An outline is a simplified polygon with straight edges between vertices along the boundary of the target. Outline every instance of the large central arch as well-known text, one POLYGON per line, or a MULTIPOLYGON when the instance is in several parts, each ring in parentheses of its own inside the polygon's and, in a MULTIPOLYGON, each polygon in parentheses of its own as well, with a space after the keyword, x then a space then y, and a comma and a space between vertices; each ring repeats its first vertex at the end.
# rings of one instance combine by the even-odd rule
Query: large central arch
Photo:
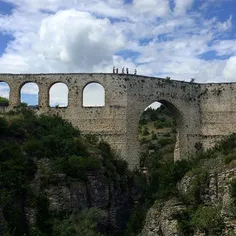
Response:
MULTIPOLYGON (((138 157, 140 152, 140 145, 138 139, 138 132, 139 120, 142 114, 146 107, 155 102, 158 102, 165 106, 171 113, 176 120, 176 124, 177 124, 176 128, 177 132, 176 137, 176 143, 174 153, 174 160, 176 161, 181 159, 188 158, 190 153, 193 155, 196 151, 194 148, 195 144, 199 141, 197 136, 193 138, 189 135, 190 128, 191 130, 190 120, 188 120, 188 113, 183 109, 185 108, 180 106, 174 102, 166 99, 162 97, 163 98, 158 98, 149 100, 142 102, 135 106, 135 105, 131 106, 128 110, 130 114, 131 119, 127 119, 127 131, 129 142, 132 146, 128 147, 128 152, 132 153, 136 153, 136 157, 138 157), (192 141, 192 145, 188 143, 190 140, 192 141)), ((129 160, 134 162, 138 160, 136 160, 129 160)), ((194 127, 191 128, 194 129, 194 127)))

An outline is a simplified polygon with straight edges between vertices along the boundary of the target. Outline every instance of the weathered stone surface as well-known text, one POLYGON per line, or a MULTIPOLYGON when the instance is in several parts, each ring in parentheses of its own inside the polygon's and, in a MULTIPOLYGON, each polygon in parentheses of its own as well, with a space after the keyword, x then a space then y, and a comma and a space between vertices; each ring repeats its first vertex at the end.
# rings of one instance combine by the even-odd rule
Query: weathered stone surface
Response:
MULTIPOLYGON (((208 206, 219 207, 221 211, 221 215, 225 225, 224 232, 226 236, 228 232, 233 232, 236 234, 236 217, 235 209, 232 208, 232 199, 230 193, 230 184, 233 179, 236 179, 236 162, 232 162, 228 165, 218 165, 219 161, 214 159, 210 160, 216 164, 209 168, 209 163, 205 163, 205 167, 209 172, 208 181, 204 184, 204 189, 201 193, 200 199, 202 204, 208 206)), ((176 213, 180 212, 191 205, 186 206, 182 203, 175 199, 171 199, 165 203, 163 207, 157 207, 155 204, 148 212, 146 218, 146 222, 142 232, 141 236, 159 236, 182 235, 178 232, 177 221, 174 216, 176 213)), ((177 185, 178 189, 182 196, 187 196, 188 190, 192 187, 193 181, 197 176, 193 174, 187 173, 177 185)), ((198 230, 194 232, 194 236, 205 236, 205 233, 198 230)), ((200 168, 204 168, 204 165, 200 168)))
MULTIPOLYGON (((111 232, 115 235, 120 233, 126 228, 130 213, 136 199, 140 199, 138 195, 139 191, 132 187, 132 189, 129 187, 127 179, 116 174, 112 180, 104 175, 104 171, 92 172, 88 172, 84 180, 74 178, 68 178, 62 174, 58 174, 56 175, 51 173, 51 161, 48 159, 40 159, 39 161, 35 160, 38 168, 34 179, 31 183, 32 188, 34 191, 35 196, 45 196, 48 202, 48 211, 54 214, 62 213, 68 216, 73 213, 80 213, 81 211, 92 207, 100 209, 102 213, 102 217, 99 221, 99 229, 104 233, 111 232)), ((30 197, 26 196, 24 211, 27 222, 30 228, 34 229, 36 225, 37 211, 38 210, 36 205, 32 206, 30 197)))
MULTIPOLYGON (((132 207, 133 203, 133 199, 131 198, 135 195, 133 195, 128 187, 128 186, 121 188, 121 186, 118 182, 114 182, 110 184, 110 199, 109 204, 110 204, 108 212, 110 220, 110 225, 113 230, 120 230, 125 228, 130 215, 130 210, 132 207)), ((127 179, 126 182, 127 184, 127 179)))
POLYGON ((36 224, 37 210, 35 207, 25 206, 24 209, 25 216, 27 221, 27 225, 28 224, 30 228, 34 228, 36 224))
POLYGON ((89 207, 89 203, 87 189, 86 184, 80 181, 76 180, 75 180, 70 183, 71 204, 73 207, 73 211, 76 211, 88 208, 89 207))
POLYGON ((176 199, 171 199, 165 203, 163 207, 159 206, 155 206, 150 209, 147 214, 145 225, 140 236, 175 236, 180 235, 179 233, 177 220, 175 219, 175 215, 179 212, 186 208, 181 202, 176 199))
MULTIPOLYGON (((232 212, 232 199, 230 195, 230 184, 233 179, 236 179, 236 163, 232 162, 227 167, 226 165, 221 168, 216 170, 213 165, 209 172, 209 182, 205 189, 205 190, 201 196, 201 201, 202 199, 203 204, 213 206, 219 206, 221 209, 221 214, 224 220, 225 226, 225 232, 232 230, 236 233, 236 224, 235 217, 232 212)), ((183 194, 187 192, 187 189, 191 187, 191 182, 187 174, 181 181, 178 186, 180 190, 183 194)), ((203 235, 201 234, 196 234, 197 235, 203 235)), ((193 176, 190 178, 194 178, 193 176)))
POLYGON ((70 190, 68 187, 61 184, 56 186, 51 185, 46 188, 45 191, 47 198, 49 201, 49 210, 52 212, 72 212, 74 206, 72 206, 71 201, 71 197, 70 190))
POLYGON ((144 227, 140 236, 161 236, 162 234, 160 226, 160 221, 161 209, 162 208, 153 206, 154 207, 151 207, 147 213, 144 227))
POLYGON ((175 217, 174 218, 175 214, 181 211, 186 208, 182 203, 175 199, 170 199, 172 200, 167 201, 164 206, 160 217, 160 228, 163 236, 172 236, 179 235, 178 227, 178 223, 175 217))
MULTIPOLYGON (((231 181, 236 178, 236 168, 234 163, 230 163, 232 164, 229 166, 224 166, 220 169, 217 170, 213 168, 215 166, 212 166, 212 169, 208 169, 209 173, 208 181, 204 187, 204 190, 201 195, 201 199, 205 205, 208 205, 215 204, 213 205, 222 204, 223 208, 223 209, 229 205, 230 201, 229 190, 231 181)), ((191 175, 187 174, 177 185, 180 192, 184 195, 187 193, 189 188, 191 188, 192 180, 197 176, 195 175, 191 175)))
POLYGON ((109 201, 109 184, 108 180, 105 176, 101 175, 96 175, 92 176, 90 175, 88 176, 87 187, 89 196, 91 207, 97 207, 102 209, 106 209, 108 207, 109 201))
POLYGON ((7 222, 5 220, 1 207, 0 208, 0 235, 4 235, 4 232, 5 234, 8 230, 7 226, 7 222))

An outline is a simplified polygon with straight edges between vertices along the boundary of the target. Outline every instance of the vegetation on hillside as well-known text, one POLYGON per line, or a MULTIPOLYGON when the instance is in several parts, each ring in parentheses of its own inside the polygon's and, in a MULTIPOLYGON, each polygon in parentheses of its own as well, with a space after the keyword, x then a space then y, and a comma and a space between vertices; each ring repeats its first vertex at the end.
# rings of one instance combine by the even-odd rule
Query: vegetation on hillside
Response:
MULTIPOLYGON (((175 130, 176 124, 174 119, 166 108, 162 106, 156 109, 149 108, 145 110, 140 120, 139 135, 143 153, 141 160, 141 167, 146 171, 146 181, 144 181, 144 186, 145 192, 141 206, 134 210, 129 223, 126 235, 138 235, 142 229, 147 211, 153 204, 157 202, 161 205, 170 198, 176 197, 186 205, 188 209, 174 216, 178 221, 180 232, 184 235, 193 235, 194 231, 198 230, 207 234, 205 235, 221 235, 225 225, 221 216, 219 207, 211 206, 204 206, 201 196, 208 183, 209 175, 209 170, 216 166, 219 161, 219 165, 229 164, 236 159, 236 134, 227 137, 219 143, 213 148, 205 152, 200 150, 198 155, 191 159, 174 162, 175 130), (191 181, 191 186, 188 190, 185 195, 180 194, 177 188, 177 184, 186 174, 194 176, 191 181)), ((236 199, 236 182, 232 180, 231 189, 232 199, 236 199)), ((236 200, 232 202, 232 209, 236 209, 236 200)))
MULTIPOLYGON (((10 112, 0 116, 0 207, 3 211, 9 227, 9 235, 21 235, 38 236, 57 235, 61 236, 100 235, 97 225, 98 219, 102 217, 102 212, 98 209, 91 208, 69 216, 52 214, 48 210, 48 201, 44 194, 35 195, 31 183, 38 168, 35 161, 44 158, 50 159, 53 167, 50 172, 45 173, 41 181, 41 189, 58 179, 54 177, 62 173, 71 179, 76 178, 86 181, 87 173, 102 171, 112 182, 117 172, 121 178, 127 179, 130 184, 137 183, 141 187, 139 203, 134 208, 128 223, 127 229, 124 233, 125 236, 136 236, 142 229, 147 211, 155 202, 162 203, 173 197, 178 197, 189 208, 174 216, 178 221, 178 225, 182 235, 191 235, 197 229, 209 235, 221 235, 224 224, 218 207, 205 206, 201 198, 202 191, 208 182, 209 170, 212 166, 210 160, 219 158, 223 164, 231 164, 236 158, 236 133, 222 141, 214 148, 205 152, 199 152, 198 156, 193 159, 174 162, 174 150, 176 138, 176 124, 175 120, 164 106, 155 109, 149 108, 145 110, 140 120, 139 131, 139 136, 142 149, 142 154, 139 168, 132 173, 128 170, 126 162, 116 157, 107 143, 100 141, 93 136, 82 136, 79 130, 74 128, 71 124, 57 116, 35 116, 33 112, 23 107, 17 112, 10 112), (38 209, 37 218, 37 227, 31 230, 26 222, 20 201, 24 201, 26 196, 30 196, 30 202, 38 209), (191 179, 191 186, 185 195, 180 194, 176 185, 186 174, 197 177, 191 179), (209 164, 203 165, 207 160, 209 164)), ((232 180, 230 193, 233 199, 232 209, 236 209, 236 182, 232 180)))
MULTIPOLYGON (((128 179, 131 185, 134 177, 128 169, 126 162, 114 156, 112 151, 107 143, 98 140, 92 136, 85 137, 81 136, 80 131, 72 126, 70 123, 57 116, 37 116, 29 109, 24 107, 15 112, 10 112, 6 114, 0 115, 0 208, 2 209, 9 228, 9 235, 35 235, 39 236, 54 235, 68 236, 73 235, 100 235, 96 227, 100 212, 99 209, 91 209, 78 214, 69 216, 52 214, 48 211, 47 197, 43 194, 43 189, 51 183, 57 181, 57 176, 64 174, 69 178, 77 178, 86 181, 87 173, 95 171, 102 171, 108 179, 114 179, 118 173, 122 181, 122 178, 128 179), (36 161, 46 158, 50 160, 52 167, 50 171, 42 174, 40 182, 40 187, 42 191, 36 195, 31 183, 37 171, 36 161), (26 198, 30 205, 34 206, 37 211, 37 227, 32 230, 28 225, 23 210, 26 198)), ((42 165, 41 173, 45 172, 42 165)))
POLYGON ((174 150, 176 139, 176 123, 174 118, 168 110, 168 109, 161 105, 158 109, 148 108, 144 111, 140 119, 139 128, 139 138, 142 151, 140 163, 140 167, 145 174, 137 173, 143 181, 143 186, 144 192, 142 200, 136 209, 134 209, 128 225, 128 228, 125 234, 127 236, 133 236, 138 234, 143 227, 145 218, 147 211, 157 199, 163 201, 173 195, 177 192, 176 184, 190 168, 188 161, 182 161, 174 162, 174 150))
POLYGON ((6 98, 0 96, 0 106, 8 106, 9 104, 9 100, 6 98))

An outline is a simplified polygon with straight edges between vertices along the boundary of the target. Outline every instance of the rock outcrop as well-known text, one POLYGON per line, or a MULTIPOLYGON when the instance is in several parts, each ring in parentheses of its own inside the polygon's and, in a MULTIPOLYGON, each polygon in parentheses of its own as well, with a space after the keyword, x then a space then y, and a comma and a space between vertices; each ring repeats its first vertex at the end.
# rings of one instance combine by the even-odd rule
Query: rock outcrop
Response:
POLYGON ((0 235, 4 235, 7 231, 7 222, 5 220, 2 209, 1 208, 0 206, 0 235))
MULTIPOLYGON (((191 193, 196 184, 196 179, 200 176, 199 172, 194 173, 194 171, 186 174, 177 185, 179 196, 178 198, 173 198, 163 203, 155 203, 149 211, 148 210, 144 227, 140 236, 165 236, 184 235, 181 232, 176 215, 194 206, 207 206, 217 208, 219 209, 219 214, 222 219, 224 227, 221 235, 236 235, 236 224, 235 209, 233 205, 233 198, 231 195, 231 182, 236 179, 236 162, 232 162, 226 166, 221 159, 218 159, 205 161, 201 170, 207 169, 207 175, 199 189, 199 198, 197 203, 192 199, 191 193)), ((195 229, 191 235, 198 236, 211 235, 199 229, 195 229)))
MULTIPOLYGON (((50 175, 51 168, 49 159, 42 159, 37 162, 38 170, 35 175, 34 180, 30 183, 34 194, 26 195, 23 207, 23 211, 25 215, 27 223, 30 229, 34 229, 37 228, 37 219, 38 209, 37 204, 33 203, 35 195, 43 197, 43 204, 47 209, 49 213, 55 215, 62 214, 67 216, 78 213, 89 208, 96 208, 102 211, 102 216, 98 223, 99 231, 105 235, 115 235, 121 233, 126 228, 130 213, 134 203, 134 198, 133 198, 135 190, 128 184, 128 179, 114 172, 114 178, 108 178, 103 171, 91 172, 87 172, 85 179, 69 178, 64 174, 50 175)), ((0 207, 0 235, 7 230, 7 225, 0 207)))
POLYGON ((154 206, 148 211, 145 225, 140 236, 175 236, 179 235, 177 218, 176 220, 175 217, 174 217, 176 213, 186 208, 185 207, 178 199, 174 198, 164 203, 164 206, 162 203, 158 204, 154 204, 154 206))

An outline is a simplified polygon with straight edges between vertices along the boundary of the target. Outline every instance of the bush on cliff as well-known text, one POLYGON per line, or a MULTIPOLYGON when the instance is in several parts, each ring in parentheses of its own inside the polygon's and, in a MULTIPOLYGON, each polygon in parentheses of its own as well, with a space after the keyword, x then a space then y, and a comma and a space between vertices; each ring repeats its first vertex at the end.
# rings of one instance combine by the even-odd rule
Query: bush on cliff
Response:
POLYGON ((97 221, 102 217, 102 213, 99 209, 93 208, 92 208, 82 212, 81 214, 73 215, 71 215, 68 219, 60 220, 55 220, 53 225, 53 229, 52 236, 100 236, 101 234, 97 232, 97 221))

